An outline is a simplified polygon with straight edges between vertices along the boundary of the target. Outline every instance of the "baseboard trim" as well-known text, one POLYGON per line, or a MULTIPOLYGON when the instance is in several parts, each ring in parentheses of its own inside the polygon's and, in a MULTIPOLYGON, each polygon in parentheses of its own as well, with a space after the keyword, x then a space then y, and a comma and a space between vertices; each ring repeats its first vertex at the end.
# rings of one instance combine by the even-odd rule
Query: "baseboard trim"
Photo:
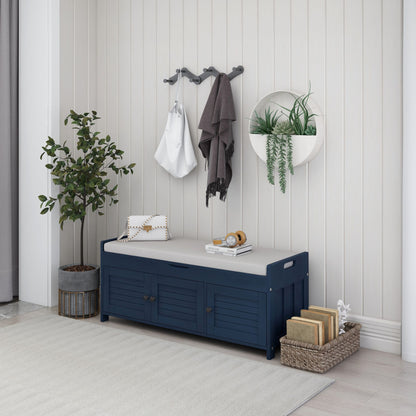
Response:
POLYGON ((401 355, 401 323, 399 322, 380 319, 356 315, 350 315, 347 319, 353 322, 358 322, 362 325, 360 337, 360 343, 361 347, 401 355))
POLYGON ((407 352, 403 351, 402 354, 402 359, 405 361, 413 363, 416 363, 416 354, 412 352, 407 352))

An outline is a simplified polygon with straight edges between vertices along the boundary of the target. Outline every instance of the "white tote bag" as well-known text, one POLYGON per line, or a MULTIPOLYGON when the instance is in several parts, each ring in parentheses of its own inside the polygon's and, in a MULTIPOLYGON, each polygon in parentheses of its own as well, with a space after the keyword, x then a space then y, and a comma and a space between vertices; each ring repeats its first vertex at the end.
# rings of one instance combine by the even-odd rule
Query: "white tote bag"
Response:
POLYGON ((185 109, 179 99, 180 82, 182 79, 180 71, 178 74, 176 97, 175 102, 171 110, 169 111, 166 126, 161 140, 154 156, 158 163, 175 178, 182 178, 192 171, 197 164, 191 138, 185 109))

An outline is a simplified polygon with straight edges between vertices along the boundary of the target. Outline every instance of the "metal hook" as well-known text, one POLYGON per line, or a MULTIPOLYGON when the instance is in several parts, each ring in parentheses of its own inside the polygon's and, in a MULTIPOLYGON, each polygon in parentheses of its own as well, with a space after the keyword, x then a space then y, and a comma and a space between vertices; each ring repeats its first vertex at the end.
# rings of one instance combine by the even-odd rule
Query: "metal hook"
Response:
MULTIPOLYGON (((172 85, 176 83, 178 79, 178 73, 181 72, 183 76, 187 77, 191 82, 197 85, 201 84, 202 82, 210 76, 218 76, 220 73, 215 67, 211 66, 207 68, 203 68, 203 73, 198 76, 194 74, 184 67, 176 70, 176 74, 168 79, 164 79, 163 82, 166 82, 172 85)), ((241 66, 234 67, 232 72, 227 75, 230 80, 231 80, 244 72, 244 67, 240 65, 241 66)))

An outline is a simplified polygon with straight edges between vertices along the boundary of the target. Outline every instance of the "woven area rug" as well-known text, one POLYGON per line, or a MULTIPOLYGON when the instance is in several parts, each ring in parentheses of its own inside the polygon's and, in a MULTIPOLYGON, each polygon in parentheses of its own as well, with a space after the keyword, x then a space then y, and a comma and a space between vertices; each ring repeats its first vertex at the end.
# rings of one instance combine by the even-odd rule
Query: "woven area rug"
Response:
POLYGON ((178 415, 182 416, 287 415, 324 389, 334 381, 329 378, 288 368, 268 362, 260 362, 168 341, 84 321, 78 321, 53 315, 44 315, 0 329, 0 414, 42 416, 77 416, 178 415))

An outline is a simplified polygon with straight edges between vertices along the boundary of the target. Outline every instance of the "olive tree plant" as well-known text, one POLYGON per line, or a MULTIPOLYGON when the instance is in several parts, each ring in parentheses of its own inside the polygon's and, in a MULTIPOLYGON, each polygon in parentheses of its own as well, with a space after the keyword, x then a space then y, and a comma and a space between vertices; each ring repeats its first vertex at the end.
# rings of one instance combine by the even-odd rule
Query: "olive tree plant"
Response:
POLYGON ((53 183, 60 187, 57 197, 51 196, 39 195, 41 214, 45 214, 54 209, 56 202, 60 204, 60 215, 59 222, 62 230, 65 220, 81 221, 80 244, 80 252, 81 266, 84 266, 84 227, 85 217, 90 207, 92 212, 98 211, 98 215, 104 215, 103 210, 107 196, 110 198, 110 205, 118 203, 117 196, 117 185, 110 185, 110 180, 107 176, 111 171, 122 176, 133 172, 134 163, 122 166, 118 163, 123 157, 123 151, 117 148, 116 144, 109 135, 100 138, 100 132, 94 130, 95 121, 99 118, 96 111, 79 114, 72 110, 63 122, 66 126, 70 121, 76 133, 76 143, 77 155, 66 145, 66 141, 62 144, 57 143, 49 136, 40 157, 49 156, 48 162, 45 166, 50 171, 53 178, 53 183))

